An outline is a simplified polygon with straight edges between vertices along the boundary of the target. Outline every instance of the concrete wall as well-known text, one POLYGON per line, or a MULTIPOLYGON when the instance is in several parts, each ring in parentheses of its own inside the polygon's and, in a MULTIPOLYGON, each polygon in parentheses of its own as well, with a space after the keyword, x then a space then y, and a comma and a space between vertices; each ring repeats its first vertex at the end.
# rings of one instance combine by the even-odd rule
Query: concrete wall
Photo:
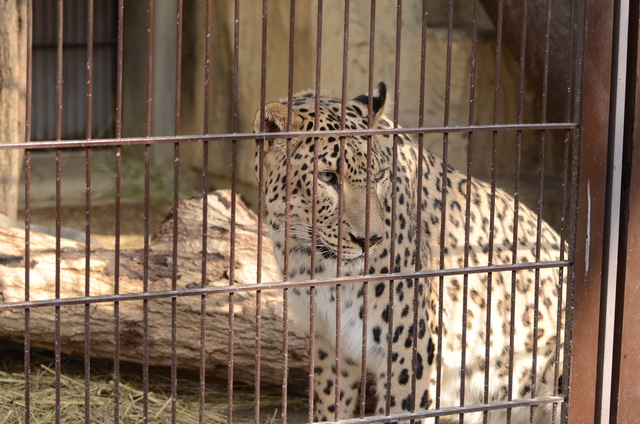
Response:
MULTIPOLYGON (((181 134, 202 134, 205 127, 204 86, 206 23, 205 0, 185 1, 184 17, 181 125, 181 134)), ((211 46, 211 71, 208 122, 208 133, 226 133, 232 131, 231 118, 234 4, 225 0, 213 0, 211 46)), ((259 106, 262 33, 262 0, 243 0, 241 4, 240 25, 238 129, 242 132, 250 131, 252 119, 259 106)), ((144 135, 145 86, 146 50, 146 8, 134 1, 126 15, 125 97, 125 135, 144 135)), ((408 0, 403 5, 398 107, 401 126, 414 126, 418 123, 422 10, 422 1, 408 0)), ((444 121, 446 76, 448 1, 431 1, 428 19, 425 100, 425 126, 442 126, 444 121)), ((455 2, 452 39, 449 125, 469 124, 472 9, 468 3, 455 2)), ((266 101, 286 97, 288 84, 289 32, 289 2, 271 1, 268 9, 267 66, 266 101)), ((473 124, 490 124, 494 122, 495 63, 496 41, 495 30, 484 12, 480 10, 473 124)), ((321 68, 321 88, 338 95, 341 91, 343 52, 344 1, 326 0, 324 4, 321 68)), ((296 2, 293 88, 297 91, 315 87, 317 1, 296 2)), ((347 74, 347 94, 352 97, 367 91, 369 70, 369 49, 370 3, 352 1, 351 6, 347 74)), ((393 93, 396 61, 396 2, 377 2, 375 47, 373 72, 375 81, 385 81, 393 93)), ((547 135, 544 218, 557 224, 559 217, 559 195, 562 164, 562 136, 547 135)), ((496 123, 517 123, 520 73, 518 60, 504 51, 501 63, 501 85, 496 123)), ((533 208, 537 201, 538 154, 539 133, 523 133, 522 181, 521 196, 533 208)), ((250 204, 255 204, 257 192, 253 166, 254 142, 238 141, 238 189, 250 204)), ((211 142, 209 146, 209 181, 212 188, 229 187, 231 145, 227 142, 211 142)), ((515 164, 516 132, 501 132, 498 136, 498 179, 501 186, 512 192, 515 164)), ((202 144, 192 143, 181 146, 183 177, 184 184, 202 185, 202 144)), ((491 171, 491 132, 474 133, 473 174, 487 180, 491 171)), ((449 160, 456 168, 467 169, 467 134, 452 133, 449 137, 449 160)), ((524 122, 537 122, 540 118, 540 92, 529 87, 525 92, 524 122)), ((154 76, 154 100, 156 91, 174 91, 172 67, 153 63, 155 71, 164 75, 154 76)), ((154 147, 154 164, 159 167, 170 167, 172 151, 154 147)), ((425 136, 426 146, 438 154, 442 154, 442 134, 425 136)), ((176 31, 170 20, 157 17, 156 34, 176 31)), ((153 120, 174 120, 172 105, 153 115, 153 120)), ((164 49, 174 54, 176 47, 169 41, 155 44, 155 54, 164 49)), ((172 131, 173 126, 163 127, 155 125, 154 136, 172 131)))

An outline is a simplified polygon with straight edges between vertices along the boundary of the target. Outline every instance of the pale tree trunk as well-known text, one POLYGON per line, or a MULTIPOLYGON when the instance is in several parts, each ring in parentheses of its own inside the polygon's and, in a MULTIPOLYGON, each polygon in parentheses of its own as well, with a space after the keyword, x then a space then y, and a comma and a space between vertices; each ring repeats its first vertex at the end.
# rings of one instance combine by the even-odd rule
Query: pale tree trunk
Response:
MULTIPOLYGON (((26 1, 16 0, 0 0, 0 75, 0 143, 4 144, 17 142, 23 140, 25 120, 26 57, 26 1)), ((0 212, 5 214, 14 219, 17 217, 19 180, 22 158, 22 151, 16 150, 0 150, 0 212)))

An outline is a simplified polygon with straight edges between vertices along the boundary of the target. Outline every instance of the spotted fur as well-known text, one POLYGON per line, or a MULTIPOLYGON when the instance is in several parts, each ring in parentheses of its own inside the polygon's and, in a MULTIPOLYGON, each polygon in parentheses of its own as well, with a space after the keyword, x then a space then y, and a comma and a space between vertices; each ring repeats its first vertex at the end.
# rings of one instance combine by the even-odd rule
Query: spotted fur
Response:
MULTIPOLYGON (((355 416, 362 365, 363 317, 366 308, 366 370, 376 378, 377 415, 435 408, 438 393, 440 407, 458 406, 461 402, 461 368, 464 375, 464 405, 484 403, 486 319, 489 308, 490 322, 488 401, 498 401, 554 394, 556 368, 562 371, 562 353, 563 325, 557 318, 564 308, 564 291, 556 268, 542 268, 537 272, 531 270, 462 274, 428 278, 369 282, 365 293, 362 283, 341 285, 340 324, 340 390, 338 406, 335 399, 336 286, 322 286, 316 288, 315 418, 324 421, 355 416), (391 343, 391 386, 387 388, 387 361, 389 336, 391 343), (514 341, 510 342, 511 310, 515 304, 514 341), (536 337, 533 316, 537 307, 538 316, 536 337), (388 392, 390 411, 385 410, 388 392), (438 364, 442 371, 438 381, 438 364)), ((367 161, 367 136, 347 136, 341 151, 339 137, 329 134, 314 141, 313 137, 294 137, 289 140, 290 160, 287 156, 287 139, 277 138, 264 141, 265 209, 266 221, 281 269, 285 272, 286 189, 290 185, 288 280, 307 280, 311 276, 311 255, 315 255, 315 277, 319 279, 336 277, 339 244, 341 248, 343 276, 482 266, 489 265, 491 186, 444 165, 440 159, 427 150, 419 153, 417 144, 408 135, 397 136, 396 211, 392 220, 393 135, 372 136, 370 165, 367 161), (312 253, 313 178, 315 148, 318 156, 316 243, 312 253), (444 263, 440 264, 443 188, 446 192, 444 246, 444 263), (345 198, 340 241, 338 239, 339 189, 345 198), (367 178, 369 182, 369 231, 365 225, 367 178), (287 159, 291 165, 290 182, 285 175, 287 159), (470 223, 464 219, 468 200, 470 209, 470 223), (364 269, 367 243, 369 269, 364 269), (467 224, 470 230, 467 243, 464 236, 467 224), (422 175, 418 175, 418 161, 422 161, 422 175), (418 201, 417 190, 421 189, 421 205, 418 201), (419 231, 419 256, 416 240, 419 231)), ((495 194, 495 226, 493 236, 492 265, 535 262, 537 253, 541 262, 560 259, 560 236, 543 221, 540 249, 536 252, 537 216, 520 203, 517 221, 517 238, 514 242, 514 199, 499 188, 495 194)), ((290 126, 287 100, 266 104, 262 124, 259 111, 254 122, 254 131, 309 131, 314 129, 315 95, 309 91, 293 96, 290 126)), ((366 93, 346 103, 344 129, 392 128, 391 122, 385 117, 386 87, 382 82, 373 92, 371 117, 366 93)), ((341 130, 341 101, 323 95, 319 99, 319 131, 341 130)), ((291 293, 292 314, 301 328, 309 330, 309 289, 295 289, 291 293)), ((553 408, 549 404, 532 408, 512 408, 512 423, 529 423, 531 413, 535 423, 550 422, 553 408)), ((506 422, 506 409, 489 412, 489 422, 506 422)), ((482 412, 465 414, 465 423, 482 423, 482 412)), ((458 422, 459 414, 442 417, 441 423, 458 422)))

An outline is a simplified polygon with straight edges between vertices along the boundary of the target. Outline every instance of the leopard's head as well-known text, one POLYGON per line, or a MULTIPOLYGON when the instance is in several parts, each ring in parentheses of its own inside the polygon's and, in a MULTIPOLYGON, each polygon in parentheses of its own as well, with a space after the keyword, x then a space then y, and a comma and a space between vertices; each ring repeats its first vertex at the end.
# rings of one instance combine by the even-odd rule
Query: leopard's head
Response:
MULTIPOLYGON (((290 251, 310 249, 312 245, 313 222, 316 224, 316 253, 326 258, 336 258, 341 244, 342 257, 345 262, 361 259, 364 255, 367 235, 370 255, 380 250, 388 236, 385 221, 383 200, 391 192, 391 164, 389 147, 376 137, 350 135, 341 137, 331 134, 315 137, 302 135, 260 139, 256 155, 256 172, 263 163, 265 211, 271 237, 282 249, 287 219, 287 185, 289 185, 289 205, 290 251), (317 156, 317 187, 314 193, 314 162, 317 156), (368 142, 370 143, 371 161, 367 161, 368 142), (340 214, 342 218, 340 238, 338 228, 340 214), (314 194, 316 212, 314 216, 314 194)), ((257 111, 253 124, 254 132, 305 132, 314 130, 315 98, 314 93, 304 92, 294 96, 290 109, 287 100, 265 104, 264 111, 257 111)), ((375 126, 383 116, 386 99, 386 86, 381 82, 373 92, 371 120, 369 125, 368 93, 346 102, 344 130, 363 130, 375 126)), ((319 131, 333 131, 341 129, 342 102, 337 99, 321 95, 319 99, 319 131)))

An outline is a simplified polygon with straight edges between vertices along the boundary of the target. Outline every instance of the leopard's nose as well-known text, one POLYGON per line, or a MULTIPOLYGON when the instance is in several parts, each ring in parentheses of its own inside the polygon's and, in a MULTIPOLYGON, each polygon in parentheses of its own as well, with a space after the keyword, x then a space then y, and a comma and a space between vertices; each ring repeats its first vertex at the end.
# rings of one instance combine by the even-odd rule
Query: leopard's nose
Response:
MULTIPOLYGON (((352 242, 356 244, 364 250, 365 249, 365 245, 366 239, 362 237, 358 237, 353 234, 354 233, 349 233, 350 238, 352 242)), ((378 244, 382 241, 382 237, 377 235, 373 235, 369 237, 369 247, 372 247, 378 244)))

